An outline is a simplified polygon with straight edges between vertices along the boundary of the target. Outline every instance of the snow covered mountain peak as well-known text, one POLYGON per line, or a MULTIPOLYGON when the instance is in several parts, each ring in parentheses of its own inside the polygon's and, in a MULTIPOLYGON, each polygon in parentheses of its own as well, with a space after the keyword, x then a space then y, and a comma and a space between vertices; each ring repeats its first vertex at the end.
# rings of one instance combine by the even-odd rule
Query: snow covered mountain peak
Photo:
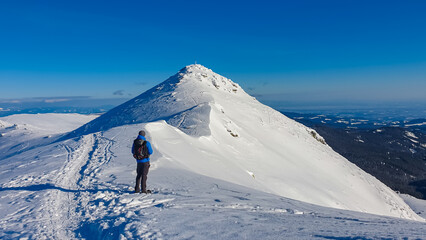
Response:
POLYGON ((179 77, 182 82, 191 81, 198 81, 216 89, 235 94, 238 93, 244 92, 240 86, 229 79, 218 74, 209 69, 202 65, 198 64, 193 64, 187 66, 179 71, 178 74, 179 77))
POLYGON ((212 70, 200 64, 190 64, 192 65, 188 65, 180 70, 179 73, 184 73, 188 72, 197 71, 212 72, 212 70))
POLYGON ((366 239, 420 239, 424 237, 424 219, 417 215, 394 191, 335 152, 325 142, 315 131, 290 119, 246 94, 237 84, 200 65, 190 65, 151 89, 98 117, 66 114, 21 114, 0 119, 0 239, 184 239, 190 236, 197 239, 238 239, 242 238, 265 239, 359 238, 366 239), (131 150, 133 140, 141 129, 145 129, 153 150, 147 186, 156 194, 133 194, 136 172, 131 150), (58 140, 63 132, 85 123, 93 120, 58 140), (421 221, 417 222, 362 214, 367 213, 421 221))
POLYGON ((179 70, 178 74, 180 74, 182 76, 187 75, 192 76, 190 75, 201 74, 210 74, 214 73, 212 70, 200 64, 191 64, 179 70))
POLYGON ((209 123, 211 106, 221 98, 231 98, 235 97, 253 99, 237 84, 226 78, 199 64, 192 64, 182 69, 176 74, 170 77, 163 82, 138 96, 100 116, 100 117, 68 134, 65 138, 74 137, 105 130, 122 125, 164 120, 188 134, 194 136, 206 136, 210 134, 209 123))
MULTIPOLYGON (((132 128, 132 134, 136 135, 140 128, 147 130, 148 136, 162 161, 171 161, 189 171, 229 182, 301 201, 323 206, 412 219, 420 219, 403 201, 398 195, 379 181, 333 151, 315 131, 288 118, 279 112, 261 103, 246 93, 239 85, 201 65, 196 64, 188 66, 158 85, 108 112, 68 134, 66 138, 85 135, 97 132, 122 131, 127 128, 132 128)), ((130 140, 133 136, 125 136, 130 140)))

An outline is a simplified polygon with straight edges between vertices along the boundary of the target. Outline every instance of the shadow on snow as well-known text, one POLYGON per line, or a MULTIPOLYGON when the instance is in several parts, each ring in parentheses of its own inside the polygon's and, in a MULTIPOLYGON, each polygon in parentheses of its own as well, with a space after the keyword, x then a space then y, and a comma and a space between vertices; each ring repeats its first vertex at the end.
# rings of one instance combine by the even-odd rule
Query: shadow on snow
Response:
POLYGON ((119 193, 122 191, 111 189, 80 189, 76 190, 72 189, 68 189, 56 186, 52 184, 36 184, 38 185, 33 185, 18 187, 0 187, 0 192, 5 191, 34 191, 53 190, 57 190, 65 192, 74 193, 88 192, 90 193, 107 192, 105 191, 119 193))

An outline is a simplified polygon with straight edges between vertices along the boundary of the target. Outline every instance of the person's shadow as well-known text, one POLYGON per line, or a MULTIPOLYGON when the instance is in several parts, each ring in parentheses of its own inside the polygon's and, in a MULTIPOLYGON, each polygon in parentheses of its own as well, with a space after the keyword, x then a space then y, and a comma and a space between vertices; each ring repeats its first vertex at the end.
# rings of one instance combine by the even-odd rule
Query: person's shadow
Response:
POLYGON ((65 192, 76 193, 86 192, 93 193, 109 191, 110 192, 120 192, 120 191, 112 189, 81 189, 77 190, 62 188, 63 187, 58 187, 52 184, 48 183, 46 184, 39 184, 26 186, 16 187, 0 187, 0 192, 7 191, 34 191, 53 190, 57 190, 65 192))

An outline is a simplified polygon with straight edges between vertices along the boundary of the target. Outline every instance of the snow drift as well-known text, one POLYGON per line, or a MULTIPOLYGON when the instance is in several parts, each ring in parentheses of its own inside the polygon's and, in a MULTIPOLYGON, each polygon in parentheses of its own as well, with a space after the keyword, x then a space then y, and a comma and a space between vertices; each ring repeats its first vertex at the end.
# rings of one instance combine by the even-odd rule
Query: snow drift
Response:
POLYGON ((332 150, 316 132, 290 119, 271 108, 262 104, 245 92, 239 85, 201 65, 195 64, 186 67, 165 81, 135 98, 121 105, 66 135, 62 139, 85 135, 131 124, 143 123, 149 134, 149 138, 161 156, 193 172, 244 186, 317 205, 409 219, 422 220, 404 202, 395 192, 332 150))

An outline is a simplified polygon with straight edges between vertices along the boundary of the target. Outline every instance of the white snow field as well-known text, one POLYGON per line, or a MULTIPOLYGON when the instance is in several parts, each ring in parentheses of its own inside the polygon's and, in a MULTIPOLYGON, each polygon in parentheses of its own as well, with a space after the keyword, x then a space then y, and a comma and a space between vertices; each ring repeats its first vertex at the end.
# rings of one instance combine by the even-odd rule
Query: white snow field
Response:
POLYGON ((232 239, 424 239, 426 235, 426 223, 392 190, 333 151, 317 133, 262 104, 244 92, 238 85, 200 65, 190 65, 161 84, 99 117, 76 115, 18 115, 0 119, 1 142, 13 147, 0 147, 0 239, 232 239), (136 173, 136 164, 130 153, 131 143, 140 129, 145 129, 154 149, 148 181, 148 187, 154 190, 153 194, 132 194, 136 173), (44 119, 24 137, 25 129, 10 126, 37 122, 30 117, 44 119), (64 133, 92 120, 69 134, 64 133))
POLYGON ((0 118, 0 159, 4 158, 9 155, 15 155, 26 150, 52 142, 56 140, 58 134, 71 131, 96 118, 98 115, 65 114, 19 114, 17 115, 13 115, 0 118))

